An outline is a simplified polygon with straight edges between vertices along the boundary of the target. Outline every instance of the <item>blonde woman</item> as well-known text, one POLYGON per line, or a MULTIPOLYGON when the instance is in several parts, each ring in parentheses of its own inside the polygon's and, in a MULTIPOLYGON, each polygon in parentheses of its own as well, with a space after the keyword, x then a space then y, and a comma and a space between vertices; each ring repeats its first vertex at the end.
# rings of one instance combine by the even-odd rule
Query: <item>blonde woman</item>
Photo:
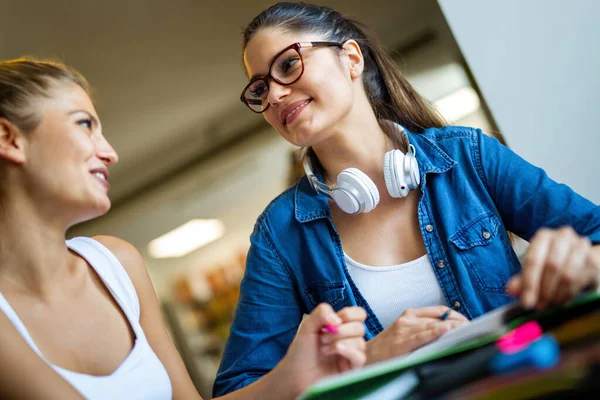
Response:
MULTIPOLYGON (((108 195, 110 186, 109 167, 118 162, 117 154, 103 136, 101 123, 89 95, 87 81, 73 69, 59 63, 20 59, 0 63, 0 366, 0 398, 34 399, 187 399, 200 398, 163 325, 157 300, 140 254, 128 243, 115 237, 75 238, 65 242, 65 233, 71 225, 106 214, 111 204, 108 195)), ((362 365, 364 361, 364 311, 356 306, 336 312, 329 306, 323 305, 314 310, 299 329, 280 365, 253 385, 224 398, 243 399, 294 398, 318 378, 362 365), (322 325, 332 325, 335 332, 322 333, 322 325)), ((261 315, 257 315, 253 323, 260 324, 261 315)))

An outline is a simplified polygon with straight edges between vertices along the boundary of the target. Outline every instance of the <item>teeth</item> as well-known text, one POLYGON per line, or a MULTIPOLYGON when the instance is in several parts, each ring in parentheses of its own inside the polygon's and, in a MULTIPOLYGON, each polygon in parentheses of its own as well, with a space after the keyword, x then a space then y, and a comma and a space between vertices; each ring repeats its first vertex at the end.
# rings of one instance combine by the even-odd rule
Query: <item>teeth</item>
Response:
POLYGON ((309 100, 308 100, 303 103, 299 105, 295 108, 289 113, 287 114, 285 118, 286 120, 290 118, 298 109, 308 104, 309 102, 309 100))
POLYGON ((106 180, 106 178, 104 174, 100 172, 98 172, 94 173, 95 176, 103 180, 106 180))

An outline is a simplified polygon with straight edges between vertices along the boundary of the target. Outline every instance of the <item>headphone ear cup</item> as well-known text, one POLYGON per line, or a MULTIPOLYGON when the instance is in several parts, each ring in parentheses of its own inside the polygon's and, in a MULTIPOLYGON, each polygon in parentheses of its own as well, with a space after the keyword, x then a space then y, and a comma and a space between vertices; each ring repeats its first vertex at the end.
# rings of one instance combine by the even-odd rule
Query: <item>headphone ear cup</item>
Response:
POLYGON ((409 153, 405 155, 404 164, 404 175, 409 189, 412 190, 417 189, 420 183, 420 174, 416 158, 413 154, 409 152, 409 153))
POLYGON ((380 197, 377 188, 371 179, 361 171, 355 168, 347 168, 341 172, 338 176, 333 195, 336 204, 344 211, 351 214, 356 214, 360 212, 361 205, 364 204, 364 208, 362 212, 367 213, 373 210, 378 204, 380 197))
POLYGON ((396 198, 402 198, 407 196, 409 191, 409 187, 404 181, 404 176, 402 168, 405 160, 405 155, 398 149, 387 152, 384 158, 384 178, 386 182, 386 186, 391 197, 396 198))
POLYGON ((395 157, 394 152, 397 150, 392 150, 385 153, 384 160, 384 168, 383 166, 384 174, 384 178, 386 185, 387 190, 391 197, 396 198, 400 197, 397 182, 397 176, 395 164, 395 157))

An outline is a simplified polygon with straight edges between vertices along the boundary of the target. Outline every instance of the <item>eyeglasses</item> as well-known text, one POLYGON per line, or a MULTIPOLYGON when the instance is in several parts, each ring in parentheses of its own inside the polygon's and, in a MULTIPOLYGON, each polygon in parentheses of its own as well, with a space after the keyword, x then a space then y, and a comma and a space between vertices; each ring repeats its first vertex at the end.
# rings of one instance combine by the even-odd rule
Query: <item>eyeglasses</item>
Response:
POLYGON ((300 50, 300 48, 321 47, 342 47, 343 43, 331 42, 298 42, 287 47, 280 52, 274 57, 269 69, 269 73, 266 76, 253 78, 243 90, 240 99, 252 111, 256 113, 262 113, 268 108, 269 104, 268 100, 269 86, 271 79, 282 85, 290 85, 299 80, 304 71, 304 64, 300 50))

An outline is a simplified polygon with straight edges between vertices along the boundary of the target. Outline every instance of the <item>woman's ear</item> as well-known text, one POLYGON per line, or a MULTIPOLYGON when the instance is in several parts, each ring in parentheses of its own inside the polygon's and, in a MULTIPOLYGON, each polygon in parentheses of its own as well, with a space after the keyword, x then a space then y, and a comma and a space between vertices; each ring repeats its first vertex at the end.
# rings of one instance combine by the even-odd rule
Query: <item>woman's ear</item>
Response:
POLYGON ((344 43, 343 48, 345 51, 347 58, 348 56, 351 78, 354 79, 358 78, 361 76, 364 69, 364 58, 361 51, 359 44, 354 40, 349 40, 344 43))
POLYGON ((25 140, 21 131, 12 123, 4 118, 0 118, 0 158, 18 164, 23 164, 25 161, 25 140))

